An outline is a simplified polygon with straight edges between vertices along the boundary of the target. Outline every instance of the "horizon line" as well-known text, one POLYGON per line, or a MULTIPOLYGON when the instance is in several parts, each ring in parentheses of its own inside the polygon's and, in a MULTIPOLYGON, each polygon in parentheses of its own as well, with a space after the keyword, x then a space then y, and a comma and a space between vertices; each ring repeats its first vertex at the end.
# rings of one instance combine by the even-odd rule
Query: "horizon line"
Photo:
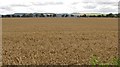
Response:
MULTIPOLYGON (((76 14, 78 13, 78 14, 109 14, 112 13, 112 14, 118 14, 119 12, 118 13, 112 13, 112 12, 109 12, 109 13, 99 13, 99 12, 86 12, 86 13, 83 12, 83 13, 82 12, 72 12, 72 13, 65 13, 64 11, 63 13, 56 13, 54 12, 54 14, 73 14, 76 13, 76 14)), ((33 14, 33 13, 53 13, 53 12, 26 12, 26 13, 32 13, 33 14)), ((7 14, 0 14, 0 15, 10 15, 10 14, 15 14, 15 13, 9 13, 9 14, 8 13, 7 14)), ((23 12, 16 12, 16 13, 23 13, 23 12)), ((25 13, 25 12, 24 13, 25 13)))

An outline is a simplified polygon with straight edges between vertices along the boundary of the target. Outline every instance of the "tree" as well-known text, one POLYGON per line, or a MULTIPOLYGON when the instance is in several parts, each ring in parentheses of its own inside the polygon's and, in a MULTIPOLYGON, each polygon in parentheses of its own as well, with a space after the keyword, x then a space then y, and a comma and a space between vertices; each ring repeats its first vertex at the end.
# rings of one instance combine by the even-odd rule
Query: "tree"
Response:
POLYGON ((27 17, 33 17, 33 14, 31 13, 27 15, 29 16, 27 17))
POLYGON ((107 17, 103 14, 100 16, 105 17, 107 17))
POLYGON ((74 15, 71 15, 71 17, 74 17, 74 15))
POLYGON ((117 17, 120 18, 120 13, 119 14, 118 12, 117 17))
POLYGON ((60 17, 64 17, 65 15, 64 14, 60 17))
POLYGON ((34 17, 39 17, 39 14, 35 14, 34 17))
POLYGON ((102 17, 102 15, 97 15, 97 17, 102 17))
POLYGON ((87 17, 87 15, 85 14, 83 15, 81 16, 83 17, 87 17))
POLYGON ((79 18, 81 16, 76 16, 79 18))
POLYGON ((50 17, 54 16, 50 14, 49 17, 50 17))
POLYGON ((107 14, 106 17, 115 17, 114 14, 110 13, 111 14, 107 14))
POLYGON ((68 17, 70 15, 66 14, 65 17, 68 17))
POLYGON ((49 15, 45 15, 48 17, 49 17, 49 15))
POLYGON ((88 17, 96 17, 96 15, 91 15, 88 17))
POLYGON ((6 17, 6 15, 2 15, 2 18, 6 17))
POLYGON ((5 17, 11 17, 11 15, 5 15, 5 17))
POLYGON ((25 14, 23 14, 22 17, 29 17, 25 14))
POLYGON ((45 17, 44 14, 39 15, 42 17, 45 17))
POLYGON ((56 14, 53 14, 53 17, 56 17, 56 14))

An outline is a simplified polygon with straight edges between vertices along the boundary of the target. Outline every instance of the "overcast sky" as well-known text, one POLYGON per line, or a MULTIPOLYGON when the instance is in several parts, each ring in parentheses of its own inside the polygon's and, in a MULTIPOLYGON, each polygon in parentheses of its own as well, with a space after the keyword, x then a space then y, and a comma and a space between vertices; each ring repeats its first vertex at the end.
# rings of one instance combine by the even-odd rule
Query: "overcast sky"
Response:
POLYGON ((47 12, 52 13, 118 13, 118 3, 120 0, 0 0, 0 14, 4 14, 19 13, 36 13, 34 12, 42 13, 40 12, 45 13, 47 12))

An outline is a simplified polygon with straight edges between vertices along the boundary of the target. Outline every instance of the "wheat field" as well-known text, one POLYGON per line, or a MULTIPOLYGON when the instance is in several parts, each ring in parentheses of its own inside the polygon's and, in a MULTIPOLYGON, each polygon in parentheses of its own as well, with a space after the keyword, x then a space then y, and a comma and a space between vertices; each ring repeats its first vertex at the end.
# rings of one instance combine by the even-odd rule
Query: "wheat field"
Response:
POLYGON ((3 49, 2 56, 3 56, 3 60, 2 60, 4 65, 28 65, 35 64, 37 65, 50 64, 54 65, 59 64, 63 65, 64 64, 72 64, 79 65, 86 64, 90 64, 90 59, 93 55, 97 57, 100 61, 101 63, 105 63, 112 64, 111 59, 117 57, 118 57, 118 19, 116 18, 3 18, 2 20, 3 36, 2 40, 3 46, 2 44, 3 49))

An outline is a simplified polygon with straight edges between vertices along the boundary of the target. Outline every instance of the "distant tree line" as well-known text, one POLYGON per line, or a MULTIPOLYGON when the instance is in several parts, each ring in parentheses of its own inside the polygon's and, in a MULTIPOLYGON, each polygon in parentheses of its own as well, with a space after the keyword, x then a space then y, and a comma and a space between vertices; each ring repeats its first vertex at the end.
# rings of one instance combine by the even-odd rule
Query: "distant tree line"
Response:
MULTIPOLYGON (((116 18, 120 18, 120 13, 116 14, 108 13, 110 14, 103 15, 105 14, 97 15, 91 15, 83 14, 85 15, 80 15, 66 14, 61 14, 60 17, 79 17, 77 18, 82 17, 109 17, 116 18)), ((47 14, 41 13, 35 14, 29 13, 29 14, 15 15, 16 14, 8 15, 2 15, 3 19, 5 17, 58 17, 58 14, 47 14)))
POLYGON ((120 18, 120 13, 116 14, 108 13, 110 14, 103 15, 105 14, 97 15, 86 15, 86 14, 79 16, 82 17, 107 17, 116 18, 120 18))

